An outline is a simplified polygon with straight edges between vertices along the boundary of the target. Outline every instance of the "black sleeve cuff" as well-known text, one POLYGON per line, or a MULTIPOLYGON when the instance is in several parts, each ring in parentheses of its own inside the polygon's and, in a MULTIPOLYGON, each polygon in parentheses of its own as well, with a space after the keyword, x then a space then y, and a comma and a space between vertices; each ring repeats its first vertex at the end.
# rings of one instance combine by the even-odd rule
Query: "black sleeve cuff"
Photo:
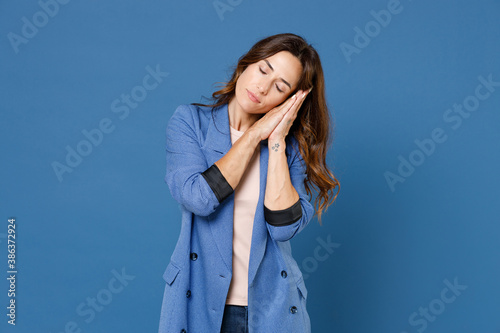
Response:
POLYGON ((214 164, 201 174, 205 179, 213 191, 219 202, 221 202, 233 193, 233 189, 229 184, 222 174, 217 166, 214 164))
POLYGON ((266 221, 270 224, 274 226, 286 226, 294 223, 299 220, 302 216, 302 207, 301 209, 300 198, 295 204, 290 207, 286 209, 280 210, 269 210, 264 204, 264 214, 266 221))

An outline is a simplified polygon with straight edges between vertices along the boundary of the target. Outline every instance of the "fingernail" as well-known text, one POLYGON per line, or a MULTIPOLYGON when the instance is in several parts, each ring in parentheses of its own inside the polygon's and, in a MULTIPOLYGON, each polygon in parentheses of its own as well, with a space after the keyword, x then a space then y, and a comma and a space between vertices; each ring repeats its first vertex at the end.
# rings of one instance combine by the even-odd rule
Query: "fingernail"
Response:
POLYGON ((309 94, 312 90, 314 88, 312 87, 311 87, 308 91, 309 94))
POLYGON ((295 94, 291 97, 292 99, 296 97, 296 94, 295 94))

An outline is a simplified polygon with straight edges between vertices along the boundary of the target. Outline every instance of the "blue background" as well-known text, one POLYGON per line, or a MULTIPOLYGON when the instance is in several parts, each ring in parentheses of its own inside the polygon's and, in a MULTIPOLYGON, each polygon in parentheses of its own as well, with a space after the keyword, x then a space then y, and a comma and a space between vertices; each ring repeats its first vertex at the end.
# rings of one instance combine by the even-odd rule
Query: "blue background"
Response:
POLYGON ((1 137, 0 218, 1 276, 7 277, 7 219, 15 216, 17 225, 16 327, 7 324, 7 279, 0 279, 1 332, 63 332, 67 332, 157 332, 164 285, 162 276, 180 232, 180 212, 163 179, 165 171, 165 126, 178 105, 201 101, 215 90, 215 83, 227 80, 238 58, 259 39, 275 33, 291 32, 303 35, 319 51, 325 72, 328 102, 336 121, 335 140, 327 160, 343 186, 337 201, 326 211, 321 227, 316 218, 292 242, 295 257, 305 275, 309 293, 308 306, 314 332, 500 332, 500 243, 499 239, 500 89, 498 85, 456 129, 444 117, 448 109, 474 95, 480 76, 500 82, 500 1, 444 1, 402 0, 386 26, 374 25, 372 11, 386 10, 391 1, 277 1, 222 0, 230 9, 219 15, 212 1, 70 1, 44 22, 40 2, 0 1, 0 133, 1 137), (67 145, 73 149, 85 138, 81 131, 94 129, 107 117, 113 127, 81 162, 58 180, 52 162, 66 163, 67 145), (111 103, 141 85, 149 67, 169 74, 126 116, 112 111, 111 103), (401 158, 408 160, 411 154, 420 163, 405 180, 390 187, 384 173, 397 174, 401 158), (422 162, 414 141, 428 139, 437 127, 447 136, 422 162), (370 41, 348 57, 341 49, 342 42, 355 46, 356 27, 364 31, 368 23, 370 41), (20 45, 10 42, 14 33, 22 38, 24 22, 36 20, 41 27, 20 45), (85 302, 97 296, 106 304, 92 316, 78 314, 76 308, 91 309, 85 302), (113 270, 130 276, 119 292, 109 292, 109 281, 115 283, 113 270), (460 292, 447 291, 445 280, 463 286, 460 292), (417 313, 430 305, 429 320, 417 313), (321 243, 336 243, 327 255, 321 243), (450 299, 450 304, 441 300, 442 292, 450 299))

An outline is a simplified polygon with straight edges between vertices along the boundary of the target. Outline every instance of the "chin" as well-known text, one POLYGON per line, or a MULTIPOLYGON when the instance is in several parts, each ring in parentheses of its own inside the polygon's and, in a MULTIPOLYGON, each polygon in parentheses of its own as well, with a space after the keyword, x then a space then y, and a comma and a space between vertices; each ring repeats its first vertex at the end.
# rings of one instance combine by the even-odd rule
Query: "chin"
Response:
POLYGON ((261 107, 260 107, 251 106, 247 109, 244 110, 248 113, 255 114, 264 114, 268 112, 269 110, 264 109, 261 107))

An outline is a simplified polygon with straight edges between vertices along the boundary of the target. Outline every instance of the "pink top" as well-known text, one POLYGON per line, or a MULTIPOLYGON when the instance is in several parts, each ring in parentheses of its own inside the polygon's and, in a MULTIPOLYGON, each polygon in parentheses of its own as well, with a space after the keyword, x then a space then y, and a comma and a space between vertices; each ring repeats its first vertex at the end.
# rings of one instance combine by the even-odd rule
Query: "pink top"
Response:
MULTIPOLYGON (((232 270, 233 270, 232 278, 227 297, 226 304, 248 306, 248 270, 251 244, 253 227, 255 213, 259 197, 260 183, 260 145, 258 145, 256 150, 249 163, 239 183, 234 192, 233 246, 232 270)), ((230 126, 232 145, 245 133, 237 130, 230 126)))

